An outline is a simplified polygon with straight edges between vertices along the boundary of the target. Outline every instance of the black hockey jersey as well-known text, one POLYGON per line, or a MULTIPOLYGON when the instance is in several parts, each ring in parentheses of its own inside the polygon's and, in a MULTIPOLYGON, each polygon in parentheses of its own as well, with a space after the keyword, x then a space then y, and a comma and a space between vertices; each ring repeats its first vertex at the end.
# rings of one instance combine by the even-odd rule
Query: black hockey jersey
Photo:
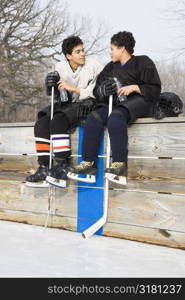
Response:
MULTIPOLYGON (((97 91, 98 87, 102 84, 102 82, 110 78, 116 77, 121 83, 124 86, 136 84, 138 85, 141 91, 141 96, 143 96, 145 100, 151 102, 155 102, 159 98, 161 90, 161 82, 155 65, 153 61, 147 56, 136 56, 132 55, 132 57, 123 65, 119 62, 109 62, 104 68, 97 78, 96 85, 93 91, 95 97, 98 98, 97 91)), ((107 98, 99 100, 102 102, 106 102, 107 98)), ((127 97, 129 100, 129 96, 137 93, 132 93, 127 97)))

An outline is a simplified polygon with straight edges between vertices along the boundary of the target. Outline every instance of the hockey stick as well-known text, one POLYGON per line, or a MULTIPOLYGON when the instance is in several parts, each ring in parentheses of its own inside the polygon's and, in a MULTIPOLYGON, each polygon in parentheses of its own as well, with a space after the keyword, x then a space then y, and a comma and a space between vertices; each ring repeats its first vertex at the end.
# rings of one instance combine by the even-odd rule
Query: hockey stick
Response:
MULTIPOLYGON (((44 227, 45 228, 47 227, 50 214, 51 208, 51 201, 53 194, 53 188, 49 183, 48 192, 48 211, 45 224, 44 227)), ((54 119, 53 118, 54 106, 54 87, 52 87, 51 94, 51 111, 50 120, 54 119)), ((51 169, 52 165, 52 161, 53 151, 51 135, 50 136, 50 150, 49 165, 49 169, 51 169)))
MULTIPOLYGON (((105 182, 104 198, 103 209, 103 214, 101 218, 95 223, 83 232, 82 235, 85 238, 91 237, 94 233, 98 231, 106 222, 107 218, 108 206, 108 201, 109 185, 109 181, 106 177, 105 182)), ((110 164, 110 140, 108 132, 108 129, 107 132, 107 146, 106 153, 107 151, 106 162, 106 168, 109 168, 110 164)), ((111 114, 112 110, 113 97, 112 94, 109 98, 109 107, 108 116, 111 114)))

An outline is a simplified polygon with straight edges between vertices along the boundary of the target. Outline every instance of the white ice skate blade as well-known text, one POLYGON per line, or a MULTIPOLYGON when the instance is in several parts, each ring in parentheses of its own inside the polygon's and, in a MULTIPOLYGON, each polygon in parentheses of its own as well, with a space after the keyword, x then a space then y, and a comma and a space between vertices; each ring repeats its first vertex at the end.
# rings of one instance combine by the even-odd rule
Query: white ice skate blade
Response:
POLYGON ((79 174, 75 174, 75 173, 68 172, 67 175, 67 177, 73 180, 79 181, 81 182, 94 183, 96 182, 96 178, 95 175, 91 175, 87 174, 85 178, 79 177, 77 176, 81 176, 79 174))
POLYGON ((57 187, 64 188, 66 187, 66 180, 58 179, 54 178, 50 176, 47 176, 46 179, 47 183, 57 187))
POLYGON ((28 182, 28 181, 24 184, 29 187, 41 188, 45 188, 49 187, 49 183, 45 182, 47 181, 39 182, 28 182))
POLYGON ((110 181, 115 183, 123 185, 127 185, 127 180, 125 176, 120 176, 118 177, 117 175, 109 173, 105 173, 105 178, 106 178, 110 181), (120 179, 115 179, 117 177, 120 179))

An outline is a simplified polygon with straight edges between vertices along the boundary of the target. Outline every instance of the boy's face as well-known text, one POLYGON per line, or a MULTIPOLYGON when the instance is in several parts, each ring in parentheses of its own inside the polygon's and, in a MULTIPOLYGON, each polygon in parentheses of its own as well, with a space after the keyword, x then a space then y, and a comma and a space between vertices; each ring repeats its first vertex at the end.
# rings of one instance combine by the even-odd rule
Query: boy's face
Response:
POLYGON ((113 62, 120 61, 123 53, 125 50, 125 48, 123 47, 119 47, 113 44, 111 44, 110 53, 111 58, 113 62))
POLYGON ((73 48, 72 53, 66 55, 68 60, 72 63, 78 65, 83 65, 85 62, 85 51, 83 45, 84 44, 81 44, 73 48))

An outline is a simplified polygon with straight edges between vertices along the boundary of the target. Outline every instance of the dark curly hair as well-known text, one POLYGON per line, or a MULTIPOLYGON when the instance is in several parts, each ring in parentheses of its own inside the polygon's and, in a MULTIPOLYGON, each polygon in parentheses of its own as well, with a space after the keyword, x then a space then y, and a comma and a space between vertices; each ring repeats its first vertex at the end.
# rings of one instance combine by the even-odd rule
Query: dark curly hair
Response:
POLYGON ((114 34, 111 38, 111 44, 115 45, 116 46, 120 47, 124 46, 127 51, 131 54, 133 54, 135 45, 135 40, 131 32, 123 31, 121 32, 116 33, 118 34, 114 34))
POLYGON ((84 43, 83 42, 78 36, 71 36, 67 37, 67 38, 63 40, 62 47, 62 51, 65 56, 67 55, 65 54, 71 54, 74 48, 75 47, 84 43))

